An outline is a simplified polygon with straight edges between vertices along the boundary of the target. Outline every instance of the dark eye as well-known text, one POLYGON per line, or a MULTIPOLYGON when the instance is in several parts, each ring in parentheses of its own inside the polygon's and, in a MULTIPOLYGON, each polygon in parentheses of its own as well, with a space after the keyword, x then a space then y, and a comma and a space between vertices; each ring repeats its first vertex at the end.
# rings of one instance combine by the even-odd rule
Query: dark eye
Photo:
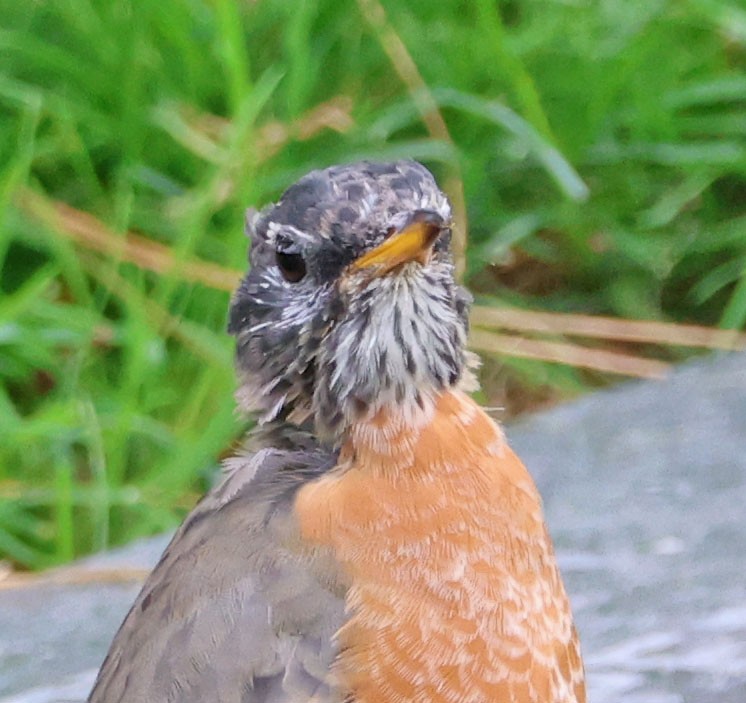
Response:
POLYGON ((276 251, 276 263, 283 276, 288 282, 293 283, 299 282, 306 275, 306 267, 304 259, 300 254, 276 251))

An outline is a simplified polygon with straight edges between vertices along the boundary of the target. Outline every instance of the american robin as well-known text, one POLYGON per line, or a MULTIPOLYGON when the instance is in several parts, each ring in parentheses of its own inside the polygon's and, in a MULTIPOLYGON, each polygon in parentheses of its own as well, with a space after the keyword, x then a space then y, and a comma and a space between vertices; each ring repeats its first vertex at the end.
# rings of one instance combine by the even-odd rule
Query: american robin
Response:
POLYGON ((312 172, 290 187, 276 204, 248 217, 251 268, 232 300, 229 329, 237 338, 240 405, 260 416, 243 452, 227 462, 224 478, 187 517, 147 581, 113 641, 89 699, 92 703, 143 702, 496 703, 560 703, 585 701, 584 675, 577 636, 534 483, 495 423, 465 392, 473 385, 472 360, 466 349, 469 294, 455 283, 449 250, 451 209, 426 168, 409 160, 392 163, 357 163, 312 172))

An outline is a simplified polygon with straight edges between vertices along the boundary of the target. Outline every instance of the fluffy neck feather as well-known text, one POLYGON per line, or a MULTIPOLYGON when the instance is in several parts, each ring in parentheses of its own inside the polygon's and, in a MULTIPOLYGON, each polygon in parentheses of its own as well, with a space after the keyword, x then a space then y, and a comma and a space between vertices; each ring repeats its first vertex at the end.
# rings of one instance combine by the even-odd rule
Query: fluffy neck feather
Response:
POLYGON ((351 424, 387 408, 394 409, 413 422, 432 405, 434 395, 443 390, 474 379, 468 371, 469 358, 465 350, 467 328, 463 302, 451 277, 450 262, 442 262, 426 268, 413 262, 395 274, 371 279, 360 273, 343 280, 340 292, 345 310, 319 350, 316 385, 313 406, 317 430, 324 438, 331 438, 338 444, 351 424))

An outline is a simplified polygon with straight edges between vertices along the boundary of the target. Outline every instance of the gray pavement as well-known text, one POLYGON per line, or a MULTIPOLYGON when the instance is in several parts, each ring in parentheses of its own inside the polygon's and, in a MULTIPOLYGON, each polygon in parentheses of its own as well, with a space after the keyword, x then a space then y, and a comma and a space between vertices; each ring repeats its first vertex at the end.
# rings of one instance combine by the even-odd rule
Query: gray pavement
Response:
MULTIPOLYGON (((545 412, 507 430, 510 440, 533 473, 544 497, 548 519, 573 603, 585 653, 590 699, 594 703, 740 703, 746 702, 746 353, 705 358, 680 367, 665 382, 630 382, 545 412)), ((137 592, 136 582, 126 578, 129 571, 153 565, 168 538, 162 537, 93 558, 54 579, 0 590, 0 703, 54 703, 83 700, 114 631, 137 592)))

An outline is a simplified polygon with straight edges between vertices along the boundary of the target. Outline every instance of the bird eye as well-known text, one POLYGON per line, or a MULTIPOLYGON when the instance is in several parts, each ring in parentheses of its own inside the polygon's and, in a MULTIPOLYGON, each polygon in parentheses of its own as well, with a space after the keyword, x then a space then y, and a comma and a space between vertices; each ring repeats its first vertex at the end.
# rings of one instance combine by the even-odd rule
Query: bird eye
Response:
POLYGON ((306 264, 301 254, 276 251, 276 263, 286 281, 293 283, 299 282, 306 275, 306 264))

